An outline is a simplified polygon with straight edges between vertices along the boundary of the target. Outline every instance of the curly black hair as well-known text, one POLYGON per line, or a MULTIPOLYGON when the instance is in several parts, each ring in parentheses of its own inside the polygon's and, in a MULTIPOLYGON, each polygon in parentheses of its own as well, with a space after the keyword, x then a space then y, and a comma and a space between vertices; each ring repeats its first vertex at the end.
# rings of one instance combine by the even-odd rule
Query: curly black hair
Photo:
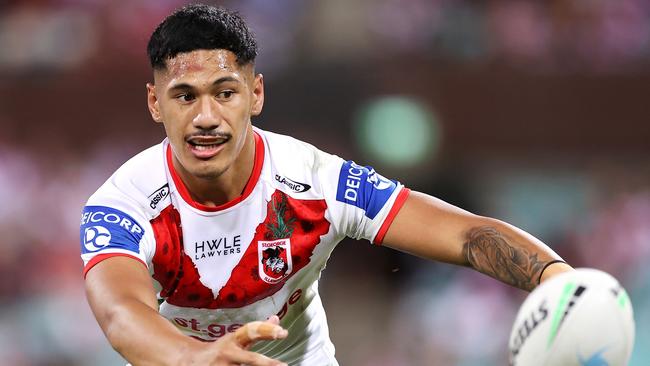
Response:
POLYGON ((198 4, 193 4, 182 7, 167 17, 163 21, 154 31, 148 43, 147 52, 153 69, 165 69, 167 60, 173 58, 180 53, 189 52, 201 49, 209 50, 218 49, 224 49, 232 52, 236 55, 238 64, 242 65, 254 62, 258 52, 257 43, 253 34, 249 27, 238 13, 224 8, 198 4))

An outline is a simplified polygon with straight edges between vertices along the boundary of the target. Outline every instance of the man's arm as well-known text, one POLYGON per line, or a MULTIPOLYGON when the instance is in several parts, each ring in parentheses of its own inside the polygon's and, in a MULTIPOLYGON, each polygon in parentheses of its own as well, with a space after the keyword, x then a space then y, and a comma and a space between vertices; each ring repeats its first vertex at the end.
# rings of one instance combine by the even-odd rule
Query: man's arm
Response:
POLYGON ((184 335, 158 313, 158 304, 150 276, 145 267, 138 261, 128 257, 118 256, 104 260, 93 267, 86 275, 86 292, 88 300, 98 322, 112 346, 126 359, 135 366, 146 365, 220 365, 247 364, 253 366, 275 366, 284 364, 248 350, 248 346, 258 340, 270 340, 286 337, 286 331, 279 326, 277 318, 265 323, 259 322, 248 323, 236 332, 228 334, 213 343, 206 343, 184 335))
POLYGON ((533 289, 542 281, 557 273, 572 270, 570 266, 562 262, 560 257, 547 246, 531 235, 513 226, 496 219, 475 215, 433 197, 417 192, 411 193, 388 230, 384 239, 385 245, 401 251, 407 252, 424 258, 468 266, 503 282, 528 291, 533 289))

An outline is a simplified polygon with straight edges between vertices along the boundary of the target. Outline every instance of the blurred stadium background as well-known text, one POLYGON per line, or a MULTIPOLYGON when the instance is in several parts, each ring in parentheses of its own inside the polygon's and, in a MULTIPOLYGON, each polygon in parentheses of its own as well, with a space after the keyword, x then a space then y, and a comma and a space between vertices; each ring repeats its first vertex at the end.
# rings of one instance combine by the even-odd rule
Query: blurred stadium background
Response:
MULTIPOLYGON (((629 291, 636 311, 637 338, 631 366, 650 365, 650 188, 650 2, 643 0, 456 1, 450 0, 239 0, 218 3, 241 10, 256 32, 262 49, 256 68, 266 76, 266 111, 254 123, 262 128, 293 135, 346 158, 373 166, 385 175, 475 212, 507 220, 543 239, 573 265, 594 267, 613 273, 629 291)), ((0 358, 2 365, 120 365, 120 360, 104 339, 84 299, 78 244, 78 219, 83 202, 126 158, 164 138, 162 129, 150 121, 145 102, 145 83, 151 79, 144 48, 151 31, 165 15, 185 2, 177 0, 0 0, 0 358)), ((505 365, 508 333, 524 294, 466 269, 432 263, 361 242, 346 241, 335 250, 322 280, 322 294, 340 364, 361 366, 454 365, 505 365)))

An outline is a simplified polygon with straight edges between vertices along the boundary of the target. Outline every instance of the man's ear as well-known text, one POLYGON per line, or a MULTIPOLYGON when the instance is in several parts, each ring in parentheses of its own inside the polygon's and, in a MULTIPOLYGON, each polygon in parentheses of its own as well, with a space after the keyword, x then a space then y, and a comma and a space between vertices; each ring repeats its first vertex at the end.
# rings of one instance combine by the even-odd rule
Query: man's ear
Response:
POLYGON ((262 74, 257 74, 254 79, 253 98, 253 102, 251 110, 251 116, 258 116, 262 112, 264 101, 264 82, 262 74))
POLYGON ((155 93, 155 85, 150 83, 146 83, 147 95, 147 100, 148 108, 152 117, 155 122, 162 123, 162 118, 160 112, 158 100, 155 93))

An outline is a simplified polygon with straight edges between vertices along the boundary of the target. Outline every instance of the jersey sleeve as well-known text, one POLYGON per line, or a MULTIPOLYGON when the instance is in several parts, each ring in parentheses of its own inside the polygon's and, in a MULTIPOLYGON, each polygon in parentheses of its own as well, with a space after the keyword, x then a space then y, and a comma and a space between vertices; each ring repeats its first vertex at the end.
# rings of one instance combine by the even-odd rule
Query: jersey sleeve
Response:
POLYGON ((330 208, 333 221, 339 230, 347 236, 357 239, 366 239, 378 245, 382 243, 385 235, 392 222, 406 200, 410 190, 397 181, 387 179, 375 171, 372 167, 359 165, 352 161, 346 161, 338 157, 332 156, 321 170, 321 180, 324 184, 323 190, 330 208))
POLYGON ((155 247, 151 225, 144 210, 139 208, 138 204, 131 200, 123 193, 107 182, 88 201, 82 212, 80 226, 80 243, 81 255, 84 265, 84 277, 90 269, 103 260, 115 256, 126 256, 134 258, 143 263, 148 269, 155 247))

